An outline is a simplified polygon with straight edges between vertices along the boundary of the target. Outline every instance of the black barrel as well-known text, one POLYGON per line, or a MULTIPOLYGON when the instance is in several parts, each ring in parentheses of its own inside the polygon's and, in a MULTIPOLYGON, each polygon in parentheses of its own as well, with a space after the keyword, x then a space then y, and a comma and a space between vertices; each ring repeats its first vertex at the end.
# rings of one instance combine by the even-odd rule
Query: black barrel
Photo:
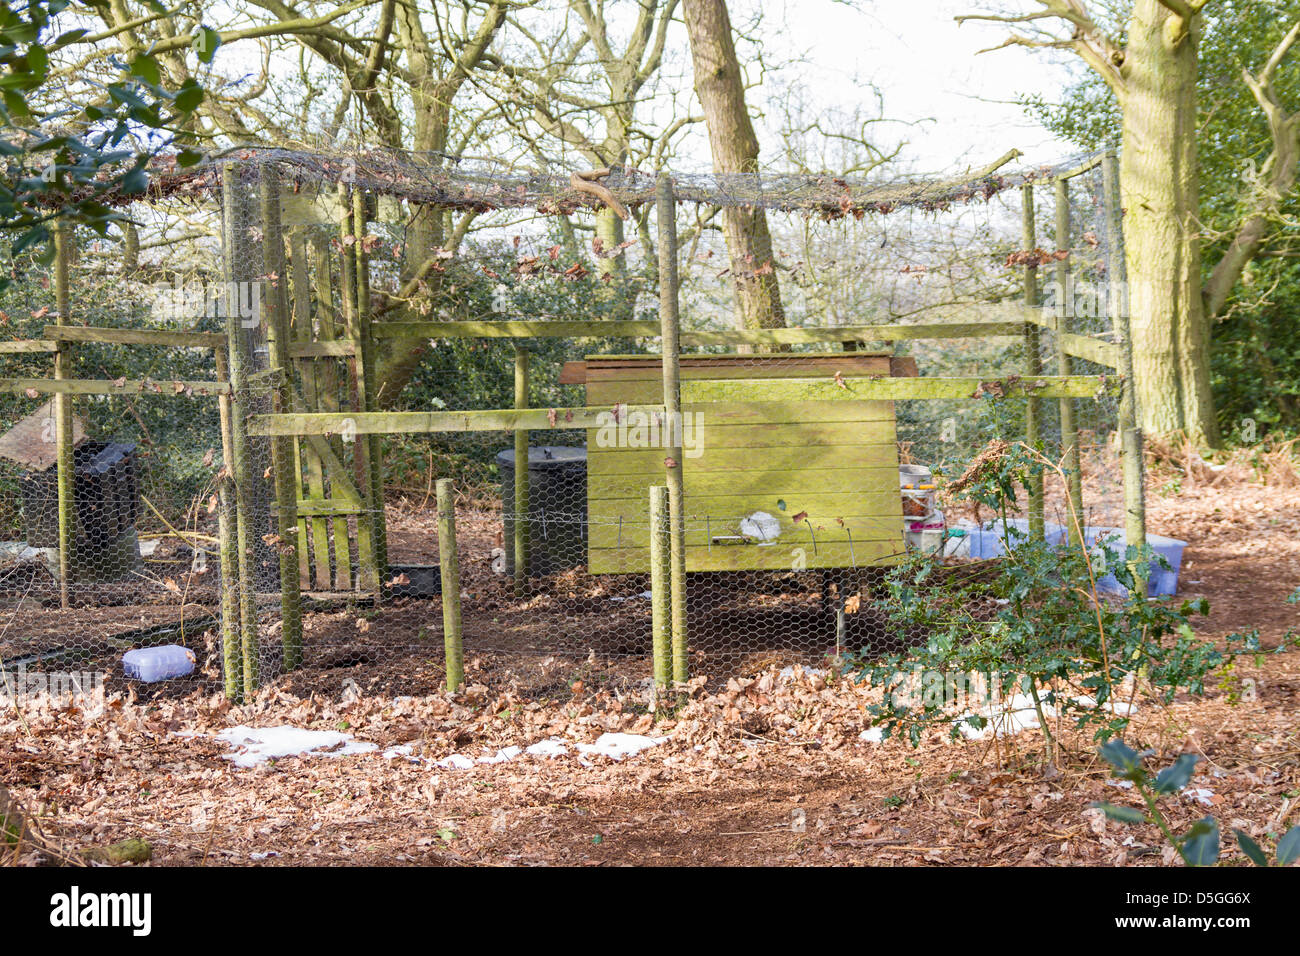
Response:
MULTIPOLYGON (((134 444, 86 441, 74 450, 74 504, 76 519, 76 542, 78 553, 85 558, 111 544, 133 529, 138 516, 139 504, 134 444)), ((58 525, 57 468, 51 467, 44 471, 24 474, 20 480, 29 544, 34 547, 58 547, 58 525)))
MULTIPOLYGON (((586 563, 587 531, 587 452, 585 446, 536 446, 529 449, 529 491, 528 514, 530 533, 528 572, 531 578, 559 573, 586 563)), ((513 552, 515 517, 514 497, 515 457, 513 448, 498 452, 496 460, 502 476, 502 496, 504 520, 504 543, 507 575, 514 575, 515 561, 513 552)))

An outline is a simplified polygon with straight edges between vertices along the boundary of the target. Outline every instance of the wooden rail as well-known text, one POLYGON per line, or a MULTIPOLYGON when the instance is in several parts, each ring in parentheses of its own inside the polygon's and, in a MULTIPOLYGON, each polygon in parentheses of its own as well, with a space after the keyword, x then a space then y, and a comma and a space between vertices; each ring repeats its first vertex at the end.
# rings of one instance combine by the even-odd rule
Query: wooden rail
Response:
POLYGON ((148 393, 170 396, 174 395, 187 397, 229 394, 230 386, 228 382, 208 381, 99 380, 20 378, 0 378, 0 392, 19 393, 32 391, 38 393, 88 395, 109 395, 133 393, 148 393))
POLYGON ((42 334, 47 340, 69 342, 123 344, 168 347, 219 348, 226 349, 226 335, 218 333, 183 331, 106 328, 71 326, 46 326, 42 334))
POLYGON ((1121 349, 1115 345, 1090 336, 1063 331, 1060 319, 1048 313, 1035 310, 1029 321, 1036 326, 1050 330, 1055 333, 1058 348, 1069 356, 1083 359, 1109 368, 1119 370, 1122 359, 1121 349))
MULTIPOLYGON (((786 381, 733 379, 681 382, 682 403, 744 400, 760 384, 771 402, 804 401, 915 400, 1001 398, 1094 398, 1119 384, 1117 377, 1075 375, 1028 378, 984 379, 976 377, 874 378, 815 379, 786 381)), ((588 407, 444 411, 301 413, 251 415, 248 420, 248 434, 262 436, 314 435, 318 436, 405 433, 576 429, 597 428, 609 424, 608 416, 616 407, 619 420, 638 415, 664 415, 665 405, 639 404, 604 407, 588 407)))
MULTIPOLYGON (((1018 335, 1024 332, 1024 318, 1009 320, 843 326, 831 328, 794 328, 747 330, 683 331, 679 338, 683 346, 758 344, 809 344, 851 341, 899 341, 917 339, 939 339, 1018 335)), ((653 321, 586 321, 508 320, 504 321, 393 322, 373 324, 373 333, 376 338, 416 337, 438 339, 469 338, 658 338, 661 332, 660 323, 653 321)))
MULTIPOLYGON (((262 436, 316 435, 322 436, 335 435, 567 429, 581 429, 599 427, 608 421, 600 416, 610 414, 611 408, 575 407, 574 408, 481 410, 432 412, 350 412, 275 414, 252 415, 248 420, 248 434, 262 436)), ((664 414, 662 405, 621 405, 619 416, 640 414, 664 414)))

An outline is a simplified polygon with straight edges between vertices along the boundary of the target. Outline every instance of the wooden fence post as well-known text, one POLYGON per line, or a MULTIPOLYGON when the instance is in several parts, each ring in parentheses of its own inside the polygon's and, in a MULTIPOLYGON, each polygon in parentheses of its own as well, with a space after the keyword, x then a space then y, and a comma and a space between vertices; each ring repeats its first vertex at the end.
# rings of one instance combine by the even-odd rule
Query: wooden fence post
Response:
MULTIPOLYGON (((1127 281, 1118 162, 1115 151, 1108 151, 1103 159, 1103 188, 1111 262, 1109 271, 1111 283, 1108 305, 1114 317, 1115 328, 1120 337, 1121 373, 1123 379, 1119 411, 1125 506, 1125 538, 1128 545, 1142 547, 1146 542, 1143 437, 1137 413, 1127 281)), ((1146 579, 1134 567, 1133 572, 1138 579, 1137 594, 1145 598, 1147 589, 1146 579)))
MULTIPOLYGON (((514 588, 517 597, 524 597, 528 591, 530 548, 530 490, 529 431, 516 429, 513 434, 514 443, 513 536, 514 588)), ((529 408, 529 353, 517 344, 515 349, 514 406, 517 410, 529 408)))
POLYGON ((246 424, 248 394, 246 343, 247 331, 241 324, 240 283, 253 281, 247 261, 250 218, 236 164, 228 163, 222 166, 223 233, 222 238, 231 403, 230 426, 230 457, 226 464, 234 485, 235 515, 235 548, 238 572, 242 662, 243 666, 242 686, 245 700, 256 692, 259 681, 259 637, 257 628, 254 573, 252 566, 253 535, 252 514, 253 479, 248 460, 248 440, 246 424))
MULTIPOLYGON (((1022 185, 1022 213, 1023 247, 1029 255, 1024 265, 1023 286, 1025 304, 1031 308, 1039 307, 1037 264, 1033 257, 1036 246, 1036 230, 1033 185, 1022 185)), ((1044 505, 1044 479, 1041 471, 1028 477, 1028 530, 1032 537, 1043 538, 1045 530, 1044 505)), ((1026 378, 1032 379, 1042 375, 1041 334, 1039 327, 1030 321, 1025 324, 1024 342, 1026 353, 1026 378)), ((1041 399, 1032 395, 1025 400, 1025 442, 1032 448, 1039 449, 1041 442, 1041 399)))
MULTIPOLYGON (((231 476, 233 454, 230 394, 223 393, 218 396, 219 423, 221 436, 223 467, 216 483, 218 506, 218 542, 220 581, 220 627, 222 639, 223 676, 225 696, 233 703, 243 702, 241 614, 240 589, 241 573, 235 534, 236 518, 233 484, 231 476)), ((220 347, 213 350, 216 379, 229 382, 229 360, 220 347)))
MULTIPOLYGON (((284 671, 296 670, 302 663, 302 616, 298 549, 307 547, 306 540, 298 540, 297 501, 301 473, 295 473, 294 441, 288 437, 271 440, 272 467, 277 505, 277 550, 281 597, 281 634, 284 671)), ((264 311, 267 330, 268 362, 271 370, 279 376, 272 390, 272 409, 276 414, 292 411, 292 364, 289 358, 289 324, 286 267, 280 217, 280 198, 278 173, 273 163, 259 166, 263 239, 263 275, 274 276, 266 304, 270 307, 264 311)))
MULTIPOLYGON (((368 368, 365 361, 366 351, 363 340, 361 306, 358 297, 357 256, 353 247, 361 241, 355 230, 352 190, 347 184, 339 184, 341 215, 340 297, 346 334, 353 344, 353 355, 348 359, 354 384, 353 405, 357 412, 369 411, 366 400, 368 368)), ((362 497, 362 506, 357 518, 357 556, 359 584, 362 589, 373 591, 378 599, 382 596, 382 571, 377 558, 375 521, 378 505, 373 494, 372 459, 368 435, 343 435, 352 446, 354 470, 358 491, 362 497)))
MULTIPOLYGON (((317 313, 321 340, 333 342, 337 338, 339 312, 333 297, 333 282, 332 257, 327 236, 318 234, 312 237, 312 251, 317 313)), ((351 590, 353 586, 353 569, 347 516, 339 515, 331 518, 331 525, 334 556, 334 589, 342 591, 351 590)), ((316 368, 316 399, 320 411, 331 412, 340 410, 338 367, 333 360, 325 359, 316 368)), ((344 448, 340 437, 335 436, 324 439, 339 461, 344 460, 344 448)), ((334 477, 330 476, 330 489, 332 494, 334 487, 334 477)))
MULTIPOLYGON (((70 606, 71 577, 74 572, 77 518, 75 508, 75 459, 73 417, 73 396, 60 392, 53 397, 56 464, 57 524, 58 533, 60 606, 65 609, 70 606)), ((60 221, 55 228, 55 281, 57 320, 59 326, 68 326, 71 312, 70 289, 70 229, 66 223, 60 221)), ((54 358, 54 376, 56 380, 68 378, 71 343, 59 340, 54 358)))
POLYGON ((436 483, 436 499, 438 514, 439 559, 441 576, 445 663, 447 689, 454 693, 464 681, 462 627, 458 554, 457 548, 453 482, 449 479, 439 479, 436 483))
MULTIPOLYGON (((1058 400, 1060 417, 1061 445, 1067 477, 1067 493, 1071 508, 1077 517, 1081 526, 1086 523, 1082 503, 1082 462, 1078 439, 1074 398, 1063 397, 1058 400)), ((1062 335, 1070 331, 1069 315, 1072 310, 1072 302, 1067 293, 1073 260, 1072 256, 1057 261, 1055 268, 1055 280, 1058 288, 1055 301, 1059 310, 1056 320, 1057 375, 1072 375, 1072 359, 1065 350, 1062 335)), ((1071 250, 1071 223, 1068 180, 1059 177, 1055 183, 1055 241, 1057 250, 1071 250)), ((1075 534, 1073 522, 1065 520, 1067 541, 1073 541, 1075 534)))
POLYGON ((659 288, 664 404, 669 439, 665 444, 665 481, 668 491, 669 542, 669 562, 673 659, 673 679, 680 683, 689 679, 684 528, 684 496, 679 356, 680 352, 680 332, 678 260, 675 199, 670 178, 661 172, 657 182, 656 201, 658 228, 659 288))
MULTIPOLYGON (((292 340, 300 344, 313 341, 312 316, 312 296, 308 242, 301 228, 290 231, 290 270, 292 278, 292 340)), ((314 581, 319 590, 328 590, 332 587, 327 518, 314 515, 309 518, 299 516, 300 573, 303 580, 314 581)), ((324 465, 318 452, 306 440, 294 439, 296 473, 303 500, 318 502, 326 501, 324 465)), ((321 395, 320 378, 321 359, 304 358, 295 363, 302 386, 302 396, 307 408, 326 411, 321 395)))
POLYGON ((668 490, 666 486, 651 486, 649 490, 650 575, 652 608, 652 656, 654 681, 657 688, 667 688, 673 679, 673 655, 671 625, 671 606, 668 523, 668 490))
MULTIPOLYGON (((354 251, 355 255, 356 303, 358 367, 361 374, 363 399, 362 411, 375 411, 379 406, 376 353, 371 325, 369 251, 367 247, 367 228, 366 195, 363 189, 353 188, 352 195, 355 237, 354 251)), ((364 446, 369 456, 369 493, 374 514, 371 529, 374 541, 374 559, 379 579, 376 600, 381 600, 388 573, 386 518, 384 504, 382 434, 367 435, 364 446)))

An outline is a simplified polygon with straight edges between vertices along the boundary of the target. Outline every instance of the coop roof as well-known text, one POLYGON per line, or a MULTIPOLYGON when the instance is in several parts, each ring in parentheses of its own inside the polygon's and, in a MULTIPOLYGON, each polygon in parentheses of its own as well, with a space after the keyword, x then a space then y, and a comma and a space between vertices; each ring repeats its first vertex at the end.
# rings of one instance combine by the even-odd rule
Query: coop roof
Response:
MULTIPOLYGON (((915 359, 909 356, 894 356, 885 351, 859 351, 842 353, 757 355, 732 353, 679 357, 682 378, 732 377, 742 370, 744 378, 776 378, 842 374, 857 376, 887 375, 891 377, 914 377, 919 375, 915 359)), ((586 384, 594 378, 624 378, 647 374, 658 374, 662 367, 662 356, 650 354, 632 355, 592 355, 583 360, 564 363, 558 384, 586 384)))
MULTIPOLYGON (((35 471, 42 471, 52 466, 57 459, 57 444, 55 440, 54 401, 50 400, 19 422, 7 432, 0 436, 0 456, 35 471)), ((74 448, 85 440, 85 421, 73 415, 73 442, 74 448)))

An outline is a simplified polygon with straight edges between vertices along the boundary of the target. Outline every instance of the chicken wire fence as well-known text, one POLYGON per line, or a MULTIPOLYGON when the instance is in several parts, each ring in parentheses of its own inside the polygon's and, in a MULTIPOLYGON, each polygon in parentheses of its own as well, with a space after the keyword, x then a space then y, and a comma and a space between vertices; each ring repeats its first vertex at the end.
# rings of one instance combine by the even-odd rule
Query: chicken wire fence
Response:
MULTIPOLYGON (((3 294, 16 336, 48 348, 1 355, 15 381, 34 381, 5 398, 4 481, 1 656, 8 691, 73 678, 142 694, 278 686, 298 692, 432 692, 446 683, 445 544, 453 535, 466 681, 510 683, 535 694, 568 693, 577 682, 649 687, 658 585, 651 579, 657 542, 650 490, 681 472, 685 627, 690 672, 718 678, 904 649, 918 637, 893 628, 878 607, 890 566, 918 548, 957 563, 992 559, 1007 537, 982 514, 946 499, 942 488, 989 439, 1023 440, 1033 414, 1039 449, 1053 461, 1065 459, 1060 400, 1021 398, 1016 384, 1058 374, 1115 376, 1113 368, 1061 353, 1055 331, 1023 321, 958 336, 913 338, 898 327, 968 320, 975 310, 1026 302, 1026 265, 1036 273, 1031 303, 1060 330, 1117 343, 1114 282, 1120 239, 1112 234, 1100 164, 1084 162, 1062 193, 1051 185, 1069 164, 884 193, 837 180, 781 184, 773 215, 773 259, 737 271, 710 216, 756 184, 680 177, 681 418, 666 418, 658 337, 526 335, 511 322, 656 321, 659 302, 649 207, 628 221, 637 238, 580 257, 565 235, 502 221, 451 256, 432 252, 458 225, 449 212, 430 225, 429 195, 393 188, 393 169, 371 157, 341 170, 294 156, 261 154, 176 178, 131 210, 126 248, 86 235, 72 241, 70 314, 52 308, 54 279, 35 271, 3 294), (791 328, 846 327, 844 340, 710 344, 709 334, 734 328, 730 297, 775 272, 791 328), (101 382, 100 392, 69 397, 75 446, 70 561, 60 554, 54 399, 39 386, 56 347, 61 377, 101 382), (373 410, 488 412, 519 407, 546 411, 546 428, 385 428, 373 410), (973 378, 970 394, 891 399, 873 383, 918 377, 973 378), (54 325, 199 334, 167 344, 49 337, 54 325), (477 334, 393 333, 393 324, 478 321, 477 334), (454 532, 440 527, 434 479, 454 478, 454 532), (294 416, 292 434, 257 426, 294 416)), ((1100 377, 1096 396, 1071 400, 1087 525, 1123 524, 1115 394, 1100 377)), ((572 213, 562 176, 477 192, 478 213, 549 201, 572 213)), ((1068 488, 1049 474, 1044 498, 1048 535, 1068 523, 1068 488)), ((621 197, 649 205, 649 180, 612 180, 621 197)))

